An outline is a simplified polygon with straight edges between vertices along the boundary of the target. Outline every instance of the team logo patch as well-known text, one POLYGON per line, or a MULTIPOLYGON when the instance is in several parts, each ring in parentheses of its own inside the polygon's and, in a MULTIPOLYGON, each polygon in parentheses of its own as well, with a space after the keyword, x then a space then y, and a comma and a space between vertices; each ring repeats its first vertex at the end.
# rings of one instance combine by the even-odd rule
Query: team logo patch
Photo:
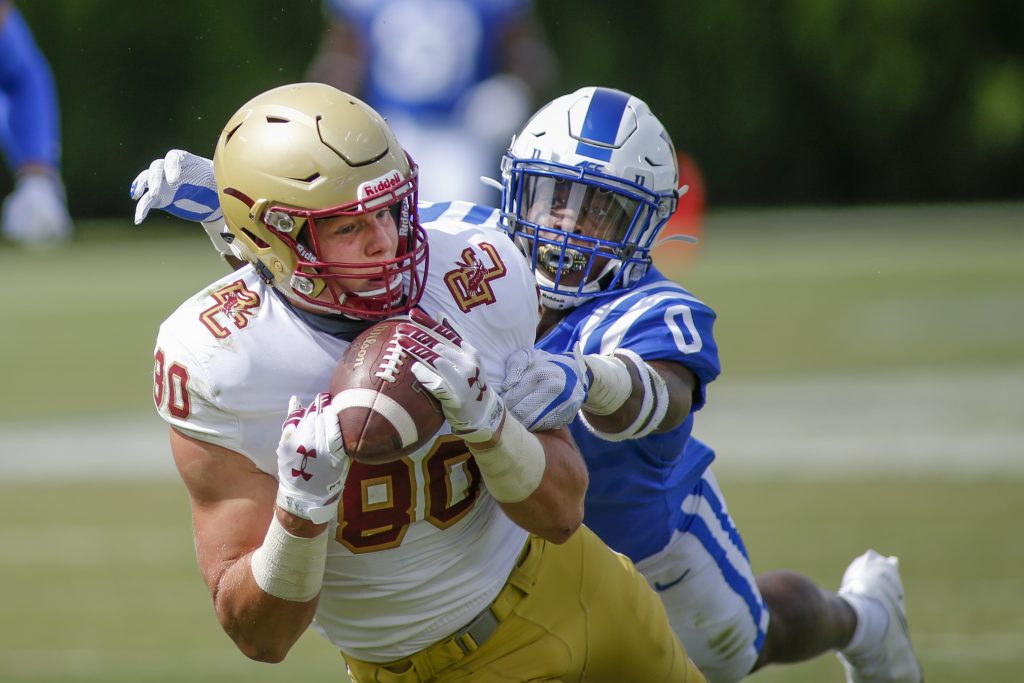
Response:
POLYGON ((490 243, 482 242, 478 245, 490 260, 490 265, 485 264, 472 248, 466 248, 462 253, 462 261, 457 261, 455 269, 447 272, 444 277, 444 281, 461 311, 466 312, 477 306, 490 304, 496 301, 490 281, 504 276, 507 270, 496 249, 490 243))
POLYGON ((242 280, 238 280, 210 294, 215 303, 200 314, 199 319, 216 338, 223 339, 230 335, 233 330, 225 325, 229 322, 235 330, 245 328, 261 303, 259 295, 247 288, 242 280))

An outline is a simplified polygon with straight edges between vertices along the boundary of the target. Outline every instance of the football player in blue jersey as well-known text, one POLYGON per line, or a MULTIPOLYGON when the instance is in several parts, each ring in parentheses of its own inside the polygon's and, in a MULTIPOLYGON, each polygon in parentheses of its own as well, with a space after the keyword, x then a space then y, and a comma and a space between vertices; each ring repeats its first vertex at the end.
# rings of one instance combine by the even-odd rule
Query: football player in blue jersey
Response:
POLYGON ((15 188, 3 201, 0 223, 3 235, 9 240, 28 245, 60 242, 71 237, 72 225, 66 206, 65 193, 59 170, 60 146, 59 114, 55 87, 49 66, 39 50, 25 21, 10 1, 0 0, 0 143, 9 167, 16 178, 15 188))
POLYGON ((547 93, 554 77, 555 56, 543 36, 529 0, 324 0, 328 25, 306 77, 310 80, 323 82, 355 94, 384 115, 400 140, 421 167, 420 196, 428 201, 457 200, 497 202, 497 194, 480 183, 480 175, 496 175, 499 158, 512 134, 525 122, 533 107, 536 93, 547 93))
POLYGON ((910 643, 896 559, 868 551, 848 566, 838 594, 827 592, 796 572, 780 571, 756 576, 710 467, 714 451, 692 435, 695 413, 705 405, 707 387, 721 371, 713 329, 715 311, 653 266, 650 251, 679 197, 676 155, 669 134, 643 101, 619 90, 589 87, 556 99, 541 109, 514 139, 502 162, 502 224, 531 263, 545 305, 536 348, 556 355, 533 363, 516 382, 506 381, 505 402, 515 414, 535 417, 532 428, 553 426, 540 379, 572 368, 574 357, 589 379, 589 394, 570 427, 587 463, 591 478, 585 501, 585 523, 610 546, 631 558, 664 600, 674 629, 697 665, 715 683, 735 682, 768 663, 801 661, 830 650, 838 651, 850 682, 921 683, 922 673, 910 643))

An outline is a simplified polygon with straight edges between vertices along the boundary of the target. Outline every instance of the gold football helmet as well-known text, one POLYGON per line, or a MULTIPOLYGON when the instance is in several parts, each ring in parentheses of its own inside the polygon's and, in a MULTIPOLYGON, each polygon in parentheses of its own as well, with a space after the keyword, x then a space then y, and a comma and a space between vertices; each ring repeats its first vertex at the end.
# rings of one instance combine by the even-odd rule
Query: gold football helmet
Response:
POLYGON ((271 284, 290 299, 320 313, 340 313, 363 319, 378 319, 406 312, 415 306, 422 294, 427 262, 427 241, 417 215, 417 167, 409 158, 382 117, 359 99, 324 84, 302 83, 272 89, 247 102, 230 119, 219 138, 214 156, 214 171, 221 205, 233 244, 266 283, 271 284), (373 213, 386 207, 392 210, 398 230, 398 250, 393 258, 369 263, 327 262, 321 258, 315 227, 317 219, 373 213), (385 283, 369 291, 349 291, 339 284, 345 280, 368 280, 385 283))

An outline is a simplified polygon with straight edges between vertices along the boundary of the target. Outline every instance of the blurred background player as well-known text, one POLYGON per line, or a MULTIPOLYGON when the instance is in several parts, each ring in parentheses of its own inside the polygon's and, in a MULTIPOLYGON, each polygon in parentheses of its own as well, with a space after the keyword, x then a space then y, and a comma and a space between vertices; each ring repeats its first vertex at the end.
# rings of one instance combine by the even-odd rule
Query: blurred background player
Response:
POLYGON ((479 181, 480 176, 495 177, 501 152, 532 110, 536 94, 545 97, 555 76, 555 57, 541 35, 530 0, 325 0, 329 24, 307 76, 309 80, 324 82, 359 96, 384 116, 421 169, 420 197, 429 201, 460 199, 495 205, 499 194, 479 181))
POLYGON ((65 193, 59 167, 61 150, 59 113, 55 86, 49 66, 37 46, 25 21, 10 1, 0 0, 0 143, 15 181, 15 188, 4 199, 0 216, 3 235, 10 240, 29 245, 59 242, 69 239, 72 233, 72 224, 66 205, 65 193))
MULTIPOLYGON (((574 356, 592 377, 587 398, 570 428, 587 462, 590 482, 586 496, 585 521, 612 548, 629 556, 663 599, 677 635, 710 682, 730 683, 769 663, 799 661, 837 649, 852 683, 921 683, 921 672, 909 640, 897 560, 869 551, 851 562, 837 594, 824 591, 803 575, 780 571, 756 576, 710 467, 714 451, 692 436, 694 413, 704 406, 707 386, 721 371, 713 332, 714 310, 654 268, 649 253, 677 202, 679 182, 677 156, 668 133, 642 100, 617 90, 589 87, 555 100, 538 111, 514 140, 503 161, 503 225, 532 264, 544 307, 536 348, 563 356, 548 367, 538 362, 503 394, 512 414, 540 414, 527 407, 542 394, 530 377, 549 383, 574 356)), ((552 427, 541 414, 535 426, 552 427)))

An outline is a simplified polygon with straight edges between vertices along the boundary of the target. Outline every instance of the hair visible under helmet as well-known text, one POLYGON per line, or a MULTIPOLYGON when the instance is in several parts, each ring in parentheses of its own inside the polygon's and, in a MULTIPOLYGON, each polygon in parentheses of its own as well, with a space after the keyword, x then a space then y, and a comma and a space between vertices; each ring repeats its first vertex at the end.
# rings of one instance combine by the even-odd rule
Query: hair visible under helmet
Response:
POLYGON ((291 300, 320 313, 338 313, 369 320, 405 313, 415 306, 421 296, 427 263, 427 241, 417 217, 417 170, 382 117, 359 99, 324 84, 302 83, 272 89, 247 102, 229 120, 218 141, 213 161, 220 202, 232 243, 266 283, 271 284, 291 300), (387 207, 395 214, 399 245, 394 258, 366 263, 324 262, 314 228, 318 220, 371 213, 387 207), (341 280, 370 280, 382 284, 369 291, 346 291, 339 286, 341 280))
POLYGON ((658 234, 676 208, 678 196, 678 167, 675 151, 667 131, 642 100, 616 89, 588 87, 558 98, 539 110, 514 139, 502 162, 502 226, 530 260, 546 307, 560 309, 578 305, 589 297, 611 294, 632 287, 646 272, 651 262, 650 251, 658 234))

